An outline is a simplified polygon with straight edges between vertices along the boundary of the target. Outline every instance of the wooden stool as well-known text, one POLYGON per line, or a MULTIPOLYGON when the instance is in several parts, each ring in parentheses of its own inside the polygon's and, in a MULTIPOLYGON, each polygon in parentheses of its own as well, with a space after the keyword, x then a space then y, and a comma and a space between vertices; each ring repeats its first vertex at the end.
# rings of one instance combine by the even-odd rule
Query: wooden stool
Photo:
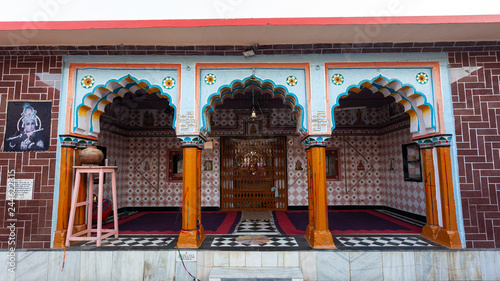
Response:
POLYGON ((70 241, 96 241, 96 246, 101 247, 101 240, 106 238, 114 234, 116 239, 118 236, 118 222, 117 201, 116 186, 115 171, 118 166, 75 166, 75 183, 74 181, 69 221, 66 242, 66 247, 70 246, 70 241), (103 189, 104 175, 107 173, 111 173, 112 193, 113 215, 114 225, 114 229, 102 229, 102 211, 103 189), (87 229, 74 234, 73 231, 76 209, 76 207, 87 206, 87 229), (98 211, 97 228, 92 230, 92 215, 93 193, 93 174, 99 174, 99 183, 97 199, 98 211), (80 184, 81 174, 89 174, 87 201, 77 202, 80 184), (96 236, 92 237, 92 233, 96 233, 96 236), (80 236, 86 234, 88 236, 80 236))

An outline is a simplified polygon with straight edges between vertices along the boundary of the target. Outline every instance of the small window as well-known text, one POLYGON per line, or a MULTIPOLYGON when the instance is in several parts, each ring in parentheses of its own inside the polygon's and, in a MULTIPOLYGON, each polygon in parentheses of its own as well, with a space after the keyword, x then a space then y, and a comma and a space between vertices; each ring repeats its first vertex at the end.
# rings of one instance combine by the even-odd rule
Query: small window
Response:
POLYGON ((421 162, 420 151, 418 144, 411 144, 406 144, 402 146, 403 156, 404 181, 415 181, 422 182, 421 162))
POLYGON ((170 158, 169 165, 170 169, 169 170, 170 180, 182 180, 183 164, 183 156, 182 151, 170 151, 170 155, 169 160, 170 158))
POLYGON ((331 150, 326 150, 326 159, 325 157, 326 165, 326 176, 328 180, 338 180, 339 178, 339 172, 338 155, 338 151, 337 149, 333 149, 331 150))

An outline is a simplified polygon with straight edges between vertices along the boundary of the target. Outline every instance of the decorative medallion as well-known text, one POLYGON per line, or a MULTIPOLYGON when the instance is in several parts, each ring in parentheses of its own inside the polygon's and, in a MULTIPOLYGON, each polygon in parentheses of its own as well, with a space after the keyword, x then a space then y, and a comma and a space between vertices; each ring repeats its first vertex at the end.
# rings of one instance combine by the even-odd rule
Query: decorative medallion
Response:
POLYGON ((214 74, 210 73, 206 75, 204 79, 205 83, 209 85, 213 85, 216 81, 216 76, 214 74))
POLYGON ((254 246, 258 246, 271 242, 271 240, 268 236, 260 235, 243 235, 245 236, 240 236, 235 239, 236 241, 237 242, 245 245, 254 246))
POLYGON ((93 86, 95 81, 93 77, 89 75, 85 76, 84 76, 81 81, 81 86, 86 89, 88 89, 92 87, 93 86))
POLYGON ((286 79, 286 83, 290 86, 294 86, 296 85, 298 81, 296 77, 292 75, 290 77, 289 75, 286 79))
POLYGON ((170 89, 174 88, 175 84, 176 84, 176 80, 172 77, 170 76, 168 76, 164 78, 162 82, 163 87, 167 89, 170 89))
POLYGON ((339 73, 335 74, 334 74, 331 79, 333 84, 336 85, 342 85, 344 81, 344 78, 342 74, 337 74, 339 73))
POLYGON ((429 78, 427 74, 423 72, 421 72, 416 75, 416 81, 421 84, 426 84, 428 82, 429 78))

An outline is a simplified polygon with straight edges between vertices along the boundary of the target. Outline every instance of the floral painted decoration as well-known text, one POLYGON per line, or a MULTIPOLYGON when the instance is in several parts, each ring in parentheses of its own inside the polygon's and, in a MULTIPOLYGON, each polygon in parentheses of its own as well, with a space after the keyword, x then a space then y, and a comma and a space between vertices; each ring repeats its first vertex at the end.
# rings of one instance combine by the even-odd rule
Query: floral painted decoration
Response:
POLYGON ((290 86, 294 86, 296 85, 298 81, 296 77, 292 75, 290 77, 289 75, 286 79, 286 83, 290 86))
POLYGON ((342 85, 344 81, 344 78, 342 74, 337 74, 339 73, 335 74, 334 74, 331 79, 333 84, 336 85, 342 85))
POLYGON ((168 76, 164 78, 162 82, 164 88, 165 87, 166 89, 170 89, 174 88, 175 84, 176 84, 176 80, 172 77, 170 76, 168 76))
POLYGON ((93 77, 89 75, 87 75, 83 77, 81 81, 81 86, 86 89, 88 89, 92 87, 94 85, 95 81, 93 77))
POLYGON ((416 75, 416 81, 421 84, 426 84, 428 82, 429 78, 427 74, 423 72, 421 72, 416 75))
POLYGON ((209 85, 213 85, 216 81, 216 76, 214 74, 210 73, 206 75, 204 79, 205 83, 209 85))

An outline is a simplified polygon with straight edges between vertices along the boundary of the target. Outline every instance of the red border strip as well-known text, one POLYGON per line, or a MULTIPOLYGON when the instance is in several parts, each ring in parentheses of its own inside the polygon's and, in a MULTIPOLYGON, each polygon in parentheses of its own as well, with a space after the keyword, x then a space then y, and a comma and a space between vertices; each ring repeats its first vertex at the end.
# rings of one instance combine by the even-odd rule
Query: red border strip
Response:
MULTIPOLYGON (((229 211, 224 219, 218 229, 214 231, 205 230, 205 234, 230 234, 229 232, 233 226, 240 221, 236 221, 238 213, 237 211, 229 211)), ((179 234, 182 230, 176 231, 169 230, 163 231, 144 231, 140 230, 136 231, 123 231, 119 230, 119 234, 136 235, 156 235, 175 234, 179 234)), ((181 212, 177 211, 151 211, 149 212, 141 212, 132 215, 119 221, 119 225, 125 223, 134 219, 137 219, 147 214, 156 213, 179 213, 179 219, 181 219, 181 212)), ((113 222, 103 226, 103 229, 108 229, 113 227, 113 222)), ((219 211, 202 211, 202 219, 204 214, 211 213, 219 213, 219 211)), ((120 225, 118 228, 120 229, 120 225)), ((203 219, 202 222, 203 225, 203 219)))
MULTIPOLYGON (((407 228, 408 230, 397 230, 392 231, 382 230, 331 230, 331 234, 335 235, 374 234, 407 234, 411 233, 416 234, 421 234, 421 228, 417 226, 407 223, 386 215, 377 212, 372 210, 329 210, 329 212, 360 212, 360 211, 368 213, 401 226, 407 228)), ((278 220, 279 225, 286 235, 302 235, 306 232, 301 230, 296 229, 293 224, 286 215, 286 212, 297 213, 304 212, 308 211, 283 211, 281 212, 275 212, 276 217, 278 220), (279 223, 280 221, 283 223, 279 223)))
POLYGON ((401 24, 445 24, 468 23, 500 23, 500 15, 466 15, 462 16, 419 16, 397 17, 325 17, 315 18, 311 17, 297 18, 253 18, 231 19, 182 19, 160 20, 115 20, 93 21, 50 21, 46 22, 38 21, 24 21, 0 22, 0 30, 66 30, 89 29, 128 29, 149 28, 172 27, 205 27, 228 26, 260 26, 277 25, 281 26, 286 25, 294 26, 299 25, 338 25, 401 24))

